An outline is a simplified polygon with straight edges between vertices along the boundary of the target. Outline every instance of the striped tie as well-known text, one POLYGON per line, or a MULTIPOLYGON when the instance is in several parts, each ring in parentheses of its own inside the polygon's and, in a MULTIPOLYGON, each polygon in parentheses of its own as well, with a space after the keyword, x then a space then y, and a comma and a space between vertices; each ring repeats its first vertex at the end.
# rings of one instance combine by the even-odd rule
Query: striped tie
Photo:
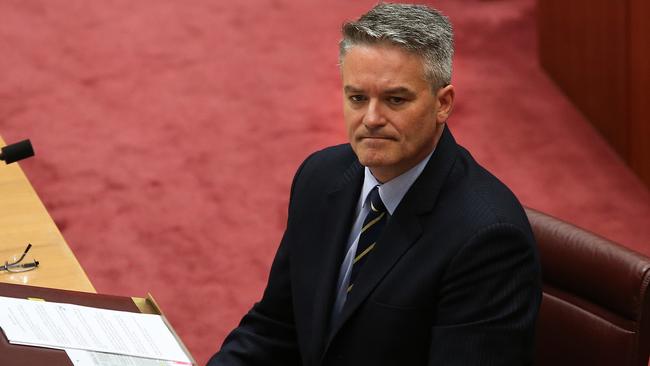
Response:
POLYGON ((349 284, 347 290, 348 294, 352 289, 356 278, 360 270, 370 253, 375 247, 377 241, 387 220, 387 213, 378 191, 378 186, 375 186, 369 194, 370 204, 370 209, 365 219, 361 230, 355 257, 353 261, 349 284))

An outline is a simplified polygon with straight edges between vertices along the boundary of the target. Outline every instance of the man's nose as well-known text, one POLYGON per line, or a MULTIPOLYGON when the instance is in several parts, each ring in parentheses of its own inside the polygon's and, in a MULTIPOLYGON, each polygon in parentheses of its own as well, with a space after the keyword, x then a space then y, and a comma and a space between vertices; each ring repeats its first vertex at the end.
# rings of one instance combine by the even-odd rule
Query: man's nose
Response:
POLYGON ((363 123, 368 129, 372 129, 377 128, 383 126, 386 122, 385 116, 382 111, 381 105, 378 100, 374 99, 370 99, 368 104, 366 112, 364 116, 363 123))

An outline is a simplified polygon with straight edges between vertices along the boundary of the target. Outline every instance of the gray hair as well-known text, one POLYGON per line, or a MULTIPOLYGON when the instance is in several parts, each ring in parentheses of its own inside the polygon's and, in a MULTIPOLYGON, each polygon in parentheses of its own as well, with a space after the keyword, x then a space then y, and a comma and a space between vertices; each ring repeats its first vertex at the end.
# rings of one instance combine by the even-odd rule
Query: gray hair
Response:
POLYGON ((435 9, 421 5, 380 3, 356 21, 343 23, 342 30, 343 37, 339 44, 339 62, 342 66, 344 56, 351 47, 358 45, 391 44, 397 46, 417 55, 422 58, 426 77, 433 85, 434 89, 442 87, 451 83, 453 48, 453 30, 448 18, 435 9))

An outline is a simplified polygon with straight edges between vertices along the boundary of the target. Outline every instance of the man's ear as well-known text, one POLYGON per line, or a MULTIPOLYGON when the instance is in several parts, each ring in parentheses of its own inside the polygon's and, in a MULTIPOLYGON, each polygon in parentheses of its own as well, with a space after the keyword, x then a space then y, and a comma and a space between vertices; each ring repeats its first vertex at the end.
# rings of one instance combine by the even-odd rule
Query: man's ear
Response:
POLYGON ((436 92, 436 94, 438 109, 436 117, 437 119, 437 123, 445 123, 452 111, 455 97, 455 91, 453 85, 448 85, 441 88, 436 92))

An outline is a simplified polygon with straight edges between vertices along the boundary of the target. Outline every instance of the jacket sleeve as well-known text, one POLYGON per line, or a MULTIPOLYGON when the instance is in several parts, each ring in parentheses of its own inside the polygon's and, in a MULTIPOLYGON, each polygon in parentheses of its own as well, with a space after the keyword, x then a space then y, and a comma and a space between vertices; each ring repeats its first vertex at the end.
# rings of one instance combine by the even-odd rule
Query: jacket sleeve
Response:
POLYGON ((307 161, 307 159, 298 170, 292 184, 287 227, 272 265, 267 285, 262 298, 243 318, 238 326, 226 338, 219 352, 210 359, 208 366, 295 366, 302 365, 295 331, 290 273, 290 227, 292 219, 292 210, 293 192, 301 172, 307 161))
POLYGON ((432 330, 429 364, 451 366, 494 365, 513 366, 532 364, 534 337, 534 328, 541 299, 540 269, 533 239, 515 226, 506 224, 495 224, 474 235, 455 256, 445 274, 436 316, 437 321, 432 330))

